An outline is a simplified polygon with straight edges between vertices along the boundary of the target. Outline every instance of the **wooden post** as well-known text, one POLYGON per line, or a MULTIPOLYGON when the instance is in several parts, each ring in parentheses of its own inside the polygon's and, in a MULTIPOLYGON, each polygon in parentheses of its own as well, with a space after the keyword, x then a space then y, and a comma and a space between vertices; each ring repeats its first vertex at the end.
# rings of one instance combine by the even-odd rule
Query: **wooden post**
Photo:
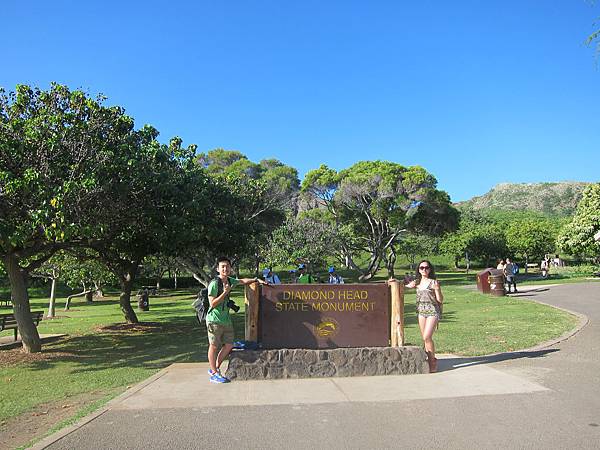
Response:
POLYGON ((253 283, 245 286, 245 340, 256 342, 258 341, 258 319, 259 309, 260 287, 258 283, 253 283))
POLYGON ((405 341, 404 336, 404 287, 402 283, 397 281, 390 281, 389 284, 391 292, 391 346, 393 347, 404 346, 405 341))

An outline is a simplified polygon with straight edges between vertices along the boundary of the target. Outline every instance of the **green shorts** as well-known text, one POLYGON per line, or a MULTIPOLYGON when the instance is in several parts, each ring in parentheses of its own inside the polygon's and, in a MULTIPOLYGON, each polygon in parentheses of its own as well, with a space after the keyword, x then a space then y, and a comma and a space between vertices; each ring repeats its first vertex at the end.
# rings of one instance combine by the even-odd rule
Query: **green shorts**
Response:
POLYGON ((226 325, 207 322, 207 332, 208 336, 209 344, 221 348, 225 344, 233 344, 234 338, 234 331, 232 325, 226 325))

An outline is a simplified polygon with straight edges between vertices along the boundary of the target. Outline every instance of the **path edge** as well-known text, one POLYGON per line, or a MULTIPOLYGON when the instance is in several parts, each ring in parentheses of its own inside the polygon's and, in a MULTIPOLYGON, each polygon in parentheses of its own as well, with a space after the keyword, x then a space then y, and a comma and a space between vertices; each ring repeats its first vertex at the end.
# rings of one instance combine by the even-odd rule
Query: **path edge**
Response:
POLYGON ((170 366, 167 366, 148 378, 135 385, 116 397, 110 400, 103 406, 97 410, 83 417, 76 422, 50 435, 43 438, 31 446, 26 448, 32 450, 42 450, 79 429, 102 415, 111 409, 113 405, 121 402, 138 392, 145 387, 159 379, 169 371, 170 366))

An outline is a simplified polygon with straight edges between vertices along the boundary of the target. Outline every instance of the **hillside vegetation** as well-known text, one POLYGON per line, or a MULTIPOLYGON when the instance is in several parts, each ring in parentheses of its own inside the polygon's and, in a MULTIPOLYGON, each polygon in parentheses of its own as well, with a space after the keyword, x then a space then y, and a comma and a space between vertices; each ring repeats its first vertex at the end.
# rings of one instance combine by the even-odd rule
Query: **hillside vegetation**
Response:
POLYGON ((569 216, 573 214, 578 203, 581 198, 583 189, 591 183, 581 182, 546 182, 544 183, 502 183, 495 186, 485 195, 473 198, 467 201, 456 203, 457 207, 462 210, 525 210, 539 212, 549 216, 569 216))

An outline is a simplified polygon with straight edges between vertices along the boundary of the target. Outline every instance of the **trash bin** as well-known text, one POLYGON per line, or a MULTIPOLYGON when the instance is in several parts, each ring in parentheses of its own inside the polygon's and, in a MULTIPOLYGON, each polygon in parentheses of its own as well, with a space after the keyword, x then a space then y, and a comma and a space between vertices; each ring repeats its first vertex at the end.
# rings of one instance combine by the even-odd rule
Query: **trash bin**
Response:
POLYGON ((149 294, 147 289, 143 289, 143 290, 138 291, 137 295, 138 305, 138 309, 141 311, 148 311, 149 309, 149 294))
POLYGON ((504 283, 504 275, 502 271, 497 269, 489 268, 485 269, 477 274, 477 287, 480 292, 490 294, 496 296, 505 296, 504 283))
POLYGON ((489 279, 490 294, 494 296, 505 296, 505 279, 503 271, 496 269, 490 271, 489 279))
POLYGON ((489 279, 490 271, 495 270, 491 268, 486 268, 486 269, 482 271, 477 274, 477 288, 480 292, 485 293, 490 293, 490 288, 489 279))

